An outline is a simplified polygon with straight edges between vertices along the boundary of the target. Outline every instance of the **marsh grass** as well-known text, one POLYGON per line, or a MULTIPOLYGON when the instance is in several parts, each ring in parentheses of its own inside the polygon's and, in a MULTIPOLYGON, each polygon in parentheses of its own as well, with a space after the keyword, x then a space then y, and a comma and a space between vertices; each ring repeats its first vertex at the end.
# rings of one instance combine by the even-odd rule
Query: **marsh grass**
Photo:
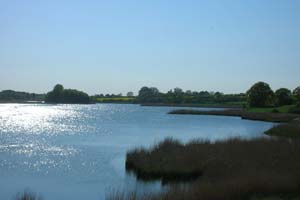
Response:
POLYGON ((195 175, 196 181, 192 182, 188 187, 180 188, 182 187, 171 186, 169 191, 150 198, 153 199, 209 199, 213 200, 224 199, 248 199, 254 197, 266 197, 274 195, 281 198, 288 199, 300 195, 300 140, 278 139, 265 139, 261 138, 252 140, 232 139, 225 141, 218 141, 214 143, 198 140, 193 141, 187 144, 183 144, 173 139, 168 139, 156 145, 150 149, 136 149, 128 152, 126 163, 127 170, 136 171, 143 180, 143 173, 148 177, 167 179, 170 176, 175 176, 171 179, 177 179, 182 176, 191 176, 195 171, 200 174, 195 175))

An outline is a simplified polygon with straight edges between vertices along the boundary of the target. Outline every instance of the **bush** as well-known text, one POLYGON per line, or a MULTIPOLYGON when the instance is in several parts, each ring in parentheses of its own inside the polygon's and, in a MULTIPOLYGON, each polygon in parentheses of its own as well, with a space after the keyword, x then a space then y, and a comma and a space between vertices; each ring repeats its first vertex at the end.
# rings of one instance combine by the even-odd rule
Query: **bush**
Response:
POLYGON ((296 105, 298 106, 291 107, 288 111, 290 113, 296 114, 300 114, 300 106, 296 105))
POLYGON ((273 110, 272 108, 272 113, 279 113, 279 110, 275 108, 273 110))
POLYGON ((300 103, 300 86, 296 88, 293 90, 293 95, 296 101, 300 103))

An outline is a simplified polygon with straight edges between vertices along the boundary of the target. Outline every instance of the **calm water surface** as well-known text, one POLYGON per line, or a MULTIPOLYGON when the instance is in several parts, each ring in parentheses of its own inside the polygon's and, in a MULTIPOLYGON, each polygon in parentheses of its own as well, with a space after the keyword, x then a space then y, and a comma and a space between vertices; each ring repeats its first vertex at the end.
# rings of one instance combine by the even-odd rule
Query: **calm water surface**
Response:
POLYGON ((0 104, 0 200, 12 199, 16 193, 28 189, 42 194, 45 200, 79 200, 86 199, 95 200, 104 199, 105 195, 117 189, 147 191, 160 189, 160 182, 144 183, 136 180, 134 175, 126 174, 125 169, 125 153, 130 149, 141 146, 148 147, 168 137, 177 138, 184 142, 197 138, 215 140, 238 136, 245 138, 261 137, 263 132, 272 126, 272 123, 245 120, 235 117, 209 116, 183 115, 167 115, 166 113, 175 108, 169 107, 143 107, 136 105, 97 104, 93 105, 56 105, 12 104, 0 104))

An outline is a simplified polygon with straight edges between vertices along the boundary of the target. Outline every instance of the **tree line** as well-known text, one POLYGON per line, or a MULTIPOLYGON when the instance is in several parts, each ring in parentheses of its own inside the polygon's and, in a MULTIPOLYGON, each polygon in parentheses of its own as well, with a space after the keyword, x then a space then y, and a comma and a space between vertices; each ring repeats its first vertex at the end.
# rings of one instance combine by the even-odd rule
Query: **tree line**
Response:
POLYGON ((0 102, 17 102, 34 101, 43 101, 45 96, 44 94, 38 94, 34 93, 22 92, 11 90, 4 90, 0 92, 0 102))
POLYGON ((238 94, 224 94, 220 92, 216 92, 200 91, 201 92, 193 91, 193 92, 189 90, 185 91, 179 88, 175 88, 165 93, 160 92, 157 88, 153 87, 142 87, 139 91, 137 98, 137 103, 163 103, 186 104, 215 104, 238 103, 244 103, 245 107, 247 105, 251 107, 272 107, 276 106, 289 105, 300 101, 300 86, 294 89, 293 92, 286 88, 280 88, 274 92, 267 83, 261 82, 256 82, 247 92, 238 94))
POLYGON ((211 104, 220 103, 245 102, 246 100, 246 95, 242 93, 238 94, 224 94, 220 92, 216 92, 200 91, 200 92, 188 90, 184 91, 180 88, 175 88, 165 93, 160 92, 157 88, 153 87, 142 87, 139 91, 137 99, 138 103, 163 103, 186 104, 211 104))
MULTIPOLYGON (((174 88, 165 93, 161 92, 155 87, 149 87, 145 86, 140 89, 136 97, 133 96, 133 92, 128 92, 126 97, 134 97, 127 100, 125 98, 123 102, 127 101, 130 103, 138 103, 143 104, 147 103, 184 104, 229 104, 242 105, 252 107, 270 107, 294 104, 300 104, 300 86, 296 88, 292 91, 286 88, 280 88, 275 91, 272 90, 268 83, 262 82, 257 82, 244 93, 236 94, 225 94, 220 92, 196 91, 192 91, 190 90, 184 91, 180 88, 174 88)), ((5 90, 0 93, 0 102, 10 102, 33 101, 44 101, 47 103, 89 103, 98 98, 118 98, 123 97, 122 94, 115 95, 113 94, 103 94, 90 96, 84 92, 73 89, 66 89, 60 84, 56 84, 52 91, 51 91, 46 94, 39 94, 23 92, 19 92, 11 90, 5 90)))
POLYGON ((268 84, 264 82, 256 82, 246 93, 247 97, 247 101, 250 107, 270 107, 287 105, 296 104, 300 102, 300 86, 296 88, 292 91, 286 88, 280 88, 278 89, 274 92, 268 84))

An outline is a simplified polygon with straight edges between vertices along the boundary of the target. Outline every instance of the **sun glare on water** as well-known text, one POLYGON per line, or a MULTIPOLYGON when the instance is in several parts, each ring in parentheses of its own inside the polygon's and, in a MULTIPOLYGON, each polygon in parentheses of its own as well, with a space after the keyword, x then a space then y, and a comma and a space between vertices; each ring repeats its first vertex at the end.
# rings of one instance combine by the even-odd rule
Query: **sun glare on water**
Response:
POLYGON ((47 169, 62 166, 67 170, 68 162, 67 158, 77 153, 77 150, 71 146, 59 145, 55 144, 51 141, 51 137, 54 137, 58 134, 74 134, 75 130, 79 130, 72 122, 78 118, 79 114, 74 107, 67 106, 24 104, 0 104, 0 156, 4 157, 0 161, 0 166, 7 169, 19 166, 26 166, 27 169, 32 169, 35 171, 42 171, 47 174, 47 170, 40 170, 43 168, 47 169), (5 157, 11 155, 19 155, 17 159, 8 162, 5 157))

